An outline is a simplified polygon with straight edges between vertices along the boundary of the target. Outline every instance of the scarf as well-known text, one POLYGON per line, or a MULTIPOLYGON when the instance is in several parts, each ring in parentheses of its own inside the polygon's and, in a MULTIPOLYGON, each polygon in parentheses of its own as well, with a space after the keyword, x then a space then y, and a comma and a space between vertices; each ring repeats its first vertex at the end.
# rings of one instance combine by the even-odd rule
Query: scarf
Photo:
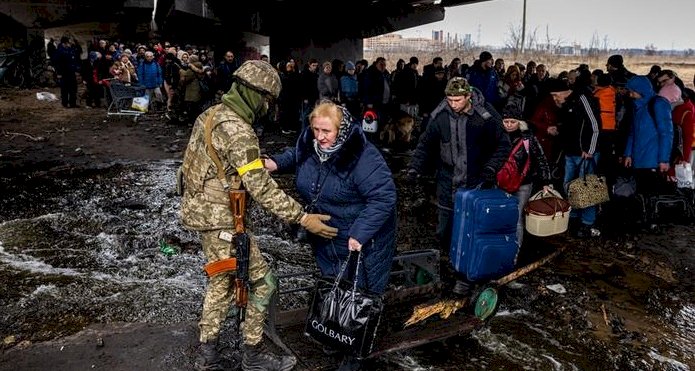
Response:
POLYGON ((343 111, 343 115, 336 140, 330 147, 326 149, 322 149, 317 139, 313 140, 314 149, 318 156, 320 161, 323 162, 327 160, 335 153, 339 150, 346 141, 350 133, 352 125, 352 117, 345 107, 337 106, 343 111))
POLYGON ((234 111, 245 121, 250 124, 251 124, 258 118, 262 117, 267 111, 267 105, 265 104, 263 95, 255 90, 241 84, 234 82, 228 92, 222 96, 222 103, 234 111))

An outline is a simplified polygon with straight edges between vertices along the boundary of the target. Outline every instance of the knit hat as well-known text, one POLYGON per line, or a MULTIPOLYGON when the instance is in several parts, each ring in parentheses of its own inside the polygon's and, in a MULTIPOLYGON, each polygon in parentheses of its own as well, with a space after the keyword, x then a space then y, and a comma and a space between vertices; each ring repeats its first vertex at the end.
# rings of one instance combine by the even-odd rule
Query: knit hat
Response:
POLYGON ((523 120, 523 110, 521 106, 523 104, 521 100, 510 99, 504 107, 502 113, 503 118, 511 118, 519 120, 523 120))
POLYGON ((356 69, 355 64, 351 61, 347 61, 345 64, 345 70, 354 70, 356 69))
POLYGON ((678 102, 681 98, 681 90, 678 86, 673 84, 663 86, 659 91, 658 95, 663 97, 667 99, 671 103, 678 102))
POLYGON ((462 77, 455 77, 450 79, 447 84, 445 90, 445 95, 450 96, 460 96, 470 94, 472 93, 472 88, 466 79, 462 77))
POLYGON ((622 55, 616 54, 617 55, 612 55, 608 58, 607 63, 608 64, 614 67, 619 68, 624 66, 623 63, 624 63, 622 55))
POLYGON ((491 53, 487 51, 484 51, 480 53, 479 57, 479 61, 482 62, 489 61, 487 60, 493 59, 493 57, 491 53))

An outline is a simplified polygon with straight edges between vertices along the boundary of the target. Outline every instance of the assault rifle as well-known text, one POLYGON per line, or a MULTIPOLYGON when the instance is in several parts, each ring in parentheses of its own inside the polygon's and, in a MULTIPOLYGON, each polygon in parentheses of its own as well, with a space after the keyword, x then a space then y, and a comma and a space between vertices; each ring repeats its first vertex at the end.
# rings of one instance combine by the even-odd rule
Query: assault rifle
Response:
POLYGON ((250 244, 249 237, 245 231, 244 220, 246 201, 246 190, 231 190, 230 195, 231 207, 234 220, 234 228, 235 232, 234 241, 234 246, 236 250, 237 269, 236 271, 235 286, 236 298, 235 303, 239 310, 239 324, 245 320, 245 313, 248 301, 249 289, 249 266, 250 244))

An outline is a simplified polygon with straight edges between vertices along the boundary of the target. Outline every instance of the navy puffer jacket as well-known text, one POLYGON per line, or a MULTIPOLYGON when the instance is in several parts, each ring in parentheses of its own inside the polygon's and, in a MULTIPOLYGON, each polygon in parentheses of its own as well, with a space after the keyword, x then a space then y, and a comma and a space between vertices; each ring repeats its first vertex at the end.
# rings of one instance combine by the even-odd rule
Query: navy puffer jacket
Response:
MULTIPOLYGON (((324 276, 336 276, 342 263, 349 255, 348 240, 351 236, 363 245, 362 250, 363 263, 358 280, 360 286, 379 294, 385 292, 395 247, 396 219, 396 189, 391 172, 380 153, 365 137, 359 125, 353 123, 349 135, 342 147, 326 161, 321 163, 313 147, 314 136, 309 126, 301 135, 296 146, 272 158, 277 163, 279 172, 296 172, 296 183, 299 194, 306 205, 310 205, 314 199, 318 198, 311 212, 331 215, 331 220, 326 224, 338 228, 338 236, 330 240, 309 234, 309 240, 314 249, 319 267, 324 276)), ((347 270, 352 273, 353 267, 347 270)))

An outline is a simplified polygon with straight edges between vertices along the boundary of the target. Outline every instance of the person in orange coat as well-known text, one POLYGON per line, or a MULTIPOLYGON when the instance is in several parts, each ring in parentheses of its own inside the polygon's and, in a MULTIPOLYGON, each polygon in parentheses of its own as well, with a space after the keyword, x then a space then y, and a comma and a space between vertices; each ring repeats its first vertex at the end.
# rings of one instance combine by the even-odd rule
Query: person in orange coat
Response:
POLYGON ((602 127, 599 144, 601 156, 601 163, 599 166, 609 178, 607 180, 609 185, 614 183, 614 179, 619 168, 619 163, 622 152, 619 147, 619 137, 616 122, 616 96, 617 92, 616 88, 611 85, 612 79, 610 75, 601 73, 597 75, 596 79, 597 83, 593 95, 598 100, 599 104, 602 127))

